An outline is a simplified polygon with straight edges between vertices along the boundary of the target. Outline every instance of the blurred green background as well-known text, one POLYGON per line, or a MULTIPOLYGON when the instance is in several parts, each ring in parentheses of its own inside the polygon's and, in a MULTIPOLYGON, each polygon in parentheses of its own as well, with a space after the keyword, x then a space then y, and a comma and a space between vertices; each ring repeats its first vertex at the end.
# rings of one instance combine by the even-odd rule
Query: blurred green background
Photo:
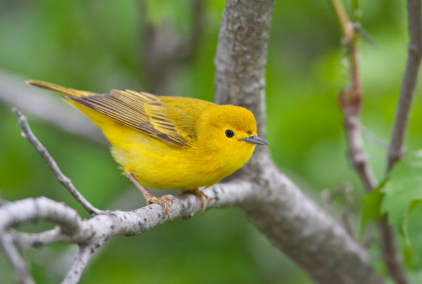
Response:
MULTIPOLYGON (((163 95, 186 96, 213 101, 214 59, 224 0, 204 0, 199 8, 192 0, 128 0, 124 1, 74 0, 0 0, 0 70, 23 78, 43 80, 68 87, 102 93, 114 88, 140 90, 163 95), (170 49, 175 45, 188 54, 168 62, 153 52, 170 49)), ((298 0, 294 1, 275 1, 268 52, 267 79, 267 138, 273 158, 280 168, 318 202, 320 193, 324 189, 335 189, 345 183, 353 184, 357 208, 361 207, 362 187, 348 162, 341 115, 337 102, 337 92, 348 84, 348 73, 344 61, 345 50, 340 43, 340 28, 329 1, 298 0)), ((253 226, 238 208, 222 210, 211 210, 202 216, 198 215, 187 221, 179 219, 135 237, 118 237, 111 240, 95 253, 80 283, 310 283, 308 277, 268 242, 253 226)), ((364 98, 362 116, 362 124, 383 141, 388 140, 396 102, 405 65, 407 40, 405 2, 397 0, 362 1, 362 24, 377 46, 375 50, 361 40, 361 70, 364 98)), ((89 201, 98 208, 128 210, 140 207, 145 203, 142 196, 121 173, 106 147, 68 133, 28 115, 33 131, 54 157, 62 170, 89 201)), ((82 216, 89 217, 56 180, 38 155, 20 135, 20 129, 10 107, 0 101, 0 194, 9 201, 32 197, 44 196, 65 203, 78 210, 82 216)), ((68 245, 53 245, 40 249, 28 249, 25 254, 31 261, 31 270, 37 283, 58 283, 71 263, 76 248, 68 245)), ((417 94, 406 146, 411 150, 422 148, 422 98, 417 94)), ((365 138, 365 145, 378 177, 382 178, 387 150, 365 138)), ((0 254, 0 283, 12 283, 13 275, 4 257, 0 254)), ((32 231, 51 228, 51 224, 24 225, 23 230, 32 231)), ((344 203, 340 200, 327 210, 339 217, 344 203)), ((167 192, 151 191, 159 196, 167 192)))

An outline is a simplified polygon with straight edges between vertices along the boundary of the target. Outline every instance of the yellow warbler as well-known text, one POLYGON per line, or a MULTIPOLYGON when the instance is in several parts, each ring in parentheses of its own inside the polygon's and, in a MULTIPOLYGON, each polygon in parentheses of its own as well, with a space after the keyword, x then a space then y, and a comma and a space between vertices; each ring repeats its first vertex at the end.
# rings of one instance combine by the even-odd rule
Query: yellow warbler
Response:
POLYGON ((250 158, 256 145, 269 145, 265 141, 257 136, 256 122, 252 113, 244 108, 230 105, 219 105, 198 99, 178 97, 161 97, 146 93, 127 90, 112 90, 110 94, 100 94, 70 89, 40 81, 30 80, 28 84, 67 95, 65 100, 90 118, 92 122, 102 129, 105 136, 112 144, 111 151, 114 158, 123 168, 124 172, 142 192, 149 204, 154 203, 162 204, 168 217, 168 209, 166 201, 172 201, 168 198, 158 198, 148 193, 142 186, 160 189, 180 189, 186 191, 192 191, 201 198, 202 209, 205 210, 204 200, 209 198, 197 188, 211 186, 243 166, 250 158))

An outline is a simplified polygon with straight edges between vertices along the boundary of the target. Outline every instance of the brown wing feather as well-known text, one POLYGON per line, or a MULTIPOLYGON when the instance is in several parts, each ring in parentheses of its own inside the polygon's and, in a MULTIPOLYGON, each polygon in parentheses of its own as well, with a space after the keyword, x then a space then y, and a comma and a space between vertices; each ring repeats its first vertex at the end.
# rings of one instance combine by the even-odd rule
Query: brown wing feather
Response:
POLYGON ((134 92, 129 90, 124 91, 120 90, 113 90, 110 95, 106 94, 95 94, 81 97, 67 96, 68 99, 75 101, 85 106, 111 118, 123 124, 158 138, 170 146, 179 147, 191 145, 191 141, 178 133, 173 124, 165 115, 165 111, 157 112, 160 114, 152 116, 146 112, 145 107, 147 105, 156 108, 162 108, 159 97, 151 94, 134 92))

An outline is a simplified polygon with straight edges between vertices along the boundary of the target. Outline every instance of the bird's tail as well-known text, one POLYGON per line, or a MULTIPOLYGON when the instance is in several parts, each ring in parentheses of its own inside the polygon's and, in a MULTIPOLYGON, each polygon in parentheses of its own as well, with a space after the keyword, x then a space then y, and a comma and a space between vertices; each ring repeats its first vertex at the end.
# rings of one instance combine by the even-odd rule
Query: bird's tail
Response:
POLYGON ((29 80, 25 82, 30 85, 36 86, 36 87, 45 89, 63 94, 67 96, 79 97, 84 96, 92 95, 92 93, 84 91, 82 91, 66 88, 46 82, 34 80, 29 80))
POLYGON ((121 138, 127 136, 132 137, 130 133, 128 136, 128 133, 137 132, 137 131, 131 128, 127 127, 113 119, 101 113, 78 102, 84 98, 75 100, 75 97, 88 96, 96 95, 95 93, 84 91, 77 90, 66 88, 46 82, 34 80, 28 80, 27 83, 34 86, 56 92, 66 95, 66 97, 62 99, 69 104, 73 106, 90 118, 92 122, 102 129, 104 134, 111 143, 116 147, 124 147, 120 145, 127 142, 121 138))

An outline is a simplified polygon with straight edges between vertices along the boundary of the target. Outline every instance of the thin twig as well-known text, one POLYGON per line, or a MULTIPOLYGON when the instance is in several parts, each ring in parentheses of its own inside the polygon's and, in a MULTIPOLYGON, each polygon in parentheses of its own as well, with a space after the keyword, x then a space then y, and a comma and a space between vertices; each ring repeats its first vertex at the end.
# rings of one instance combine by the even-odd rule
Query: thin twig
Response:
MULTIPOLYGON (((388 151, 388 161, 386 169, 386 174, 390 171, 394 165, 405 153, 404 144, 412 106, 422 54, 422 32, 421 9, 421 0, 407 0, 408 23, 408 27, 410 38, 410 42, 408 46, 408 57, 406 69, 402 84, 389 146, 388 151)), ((398 265, 401 261, 394 245, 394 233, 386 218, 383 218, 380 223, 381 236, 383 241, 383 257, 392 276, 396 283, 408 283, 402 265, 398 265)))
POLYGON ((417 82, 418 74, 422 53, 422 41, 421 0, 407 0, 408 22, 408 27, 410 39, 410 42, 408 46, 408 56, 406 69, 402 84, 393 127, 388 154, 387 172, 389 172, 397 160, 405 154, 404 143, 409 121, 413 99, 417 82))
MULTIPOLYGON (((364 150, 360 127, 359 116, 361 108, 361 100, 362 94, 359 74, 358 55, 356 45, 356 35, 354 27, 357 24, 352 24, 349 20, 343 6, 339 0, 331 0, 343 30, 344 36, 343 42, 346 46, 351 64, 351 82, 349 86, 340 93, 339 100, 343 113, 349 152, 349 157, 353 166, 363 182, 365 190, 368 192, 373 190, 378 182, 374 174, 372 167, 368 164, 366 155, 364 150)), ((396 283, 401 284, 407 283, 403 266, 398 252, 395 245, 394 236, 394 232, 385 219, 378 224, 382 242, 383 254, 383 258, 389 273, 396 283)), ((358 9, 358 2, 355 1, 354 10, 358 9)), ((420 5, 418 12, 420 14, 420 5)))
POLYGON ((387 149, 389 144, 378 137, 367 128, 361 123, 360 124, 360 128, 363 135, 374 144, 382 148, 387 149))
POLYGON ((72 265, 65 278, 62 282, 62 284, 74 284, 78 283, 85 268, 85 267, 96 248, 92 245, 80 245, 77 253, 73 261, 72 265))
POLYGON ((393 279, 397 284, 407 284, 408 282, 405 271, 402 264, 402 260, 400 255, 396 248, 394 232, 391 226, 389 225, 386 217, 384 217, 379 223, 378 227, 380 231, 382 250, 382 256, 385 263, 387 267, 389 273, 393 279))
POLYGON ((79 203, 91 214, 97 215, 107 213, 104 211, 100 210, 96 208, 87 201, 79 192, 74 186, 69 178, 64 175, 59 168, 55 161, 48 152, 46 148, 42 145, 32 132, 28 124, 26 117, 20 113, 17 109, 13 108, 13 112, 18 116, 18 122, 22 130, 22 137, 29 141, 32 146, 36 149, 55 176, 58 181, 67 189, 78 203, 79 203))
POLYGON ((0 228, 0 244, 3 248, 8 259, 13 267, 18 279, 20 284, 36 284, 28 272, 27 274, 25 261, 23 260, 13 243, 12 238, 8 235, 2 234, 0 228))
POLYGON ((363 182, 366 191, 370 191, 376 186, 377 182, 376 178, 372 169, 367 162, 367 156, 364 150, 360 127, 359 116, 361 108, 361 85, 360 80, 358 54, 356 44, 356 34, 353 23, 349 19, 345 11, 343 6, 339 0, 332 0, 332 3, 340 22, 343 32, 344 37, 342 41, 346 46, 350 60, 351 84, 340 93, 339 98, 340 105, 343 111, 344 124, 346 132, 348 147, 349 158, 353 166, 363 182))
POLYGON ((355 208, 355 203, 352 194, 353 187, 349 184, 345 184, 332 191, 326 189, 321 192, 321 197, 322 201, 328 205, 330 205, 337 196, 343 197, 346 203, 347 208, 342 213, 341 218, 344 228, 353 239, 356 239, 354 231, 350 221, 350 217, 356 213, 355 208))
POLYGON ((69 235, 64 233, 63 232, 58 225, 55 228, 44 232, 38 233, 30 233, 20 232, 15 230, 11 230, 8 234, 12 237, 14 243, 24 247, 32 246, 37 248, 53 243, 69 243, 73 242, 73 238, 69 235))

